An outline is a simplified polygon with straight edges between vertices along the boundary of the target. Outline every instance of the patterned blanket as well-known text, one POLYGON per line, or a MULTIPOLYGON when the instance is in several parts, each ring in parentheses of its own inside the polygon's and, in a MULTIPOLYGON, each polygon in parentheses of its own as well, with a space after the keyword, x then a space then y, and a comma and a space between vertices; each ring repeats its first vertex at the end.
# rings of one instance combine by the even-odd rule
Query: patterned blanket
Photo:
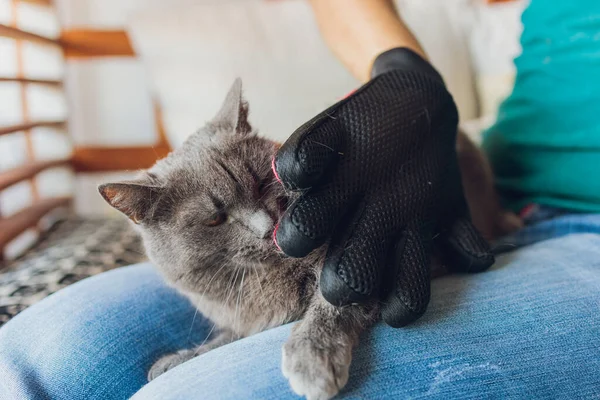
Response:
POLYGON ((115 268, 140 262, 146 260, 140 238, 126 220, 121 218, 103 219, 86 219, 73 217, 55 224, 52 229, 45 233, 36 246, 19 258, 13 261, 4 269, 0 270, 0 326, 28 307, 60 289, 87 277, 115 268))

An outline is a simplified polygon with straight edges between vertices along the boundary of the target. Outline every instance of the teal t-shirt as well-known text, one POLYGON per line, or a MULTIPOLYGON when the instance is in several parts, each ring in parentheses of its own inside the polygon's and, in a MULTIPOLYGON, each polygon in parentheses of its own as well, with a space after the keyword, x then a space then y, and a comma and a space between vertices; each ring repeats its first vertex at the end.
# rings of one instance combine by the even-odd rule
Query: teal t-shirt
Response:
POLYGON ((500 106, 496 123, 485 133, 483 146, 489 157, 495 173, 497 185, 507 206, 516 211, 531 202, 585 212, 600 212, 600 0, 533 0, 521 16, 524 28, 521 38, 522 54, 515 59, 516 77, 513 92, 500 106))

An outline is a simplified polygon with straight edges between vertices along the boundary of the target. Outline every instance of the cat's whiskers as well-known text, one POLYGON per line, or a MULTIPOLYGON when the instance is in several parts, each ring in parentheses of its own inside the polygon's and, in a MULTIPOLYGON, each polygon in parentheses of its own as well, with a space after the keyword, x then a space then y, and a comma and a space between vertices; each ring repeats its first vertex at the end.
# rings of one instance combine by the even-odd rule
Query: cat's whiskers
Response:
POLYGON ((235 270, 232 274, 233 279, 229 281, 226 293, 228 293, 224 303, 229 306, 229 299, 230 297, 233 293, 235 287, 235 283, 237 279, 238 274, 240 270, 239 268, 235 268, 235 270))
POLYGON ((268 189, 272 186, 276 185, 277 184, 282 185, 277 180, 273 180, 273 181, 269 183, 264 186, 264 189, 268 189))
MULTIPOLYGON (((243 270, 242 277, 238 291, 238 295, 236 303, 236 305, 234 313, 234 322, 233 326, 235 327, 237 322, 238 322, 238 315, 240 299, 243 292, 244 286, 243 288, 246 269, 244 268, 243 270)), ((239 327, 238 325, 238 330, 236 331, 239 331, 239 327)))
MULTIPOLYGON (((202 294, 201 293, 201 297, 205 297, 204 296, 214 278, 218 275, 220 271, 222 271, 224 267, 228 265, 228 261, 226 260, 213 275, 206 286, 202 294)), ((187 341, 189 341, 191 337, 191 335, 195 320, 199 311, 198 307, 199 306, 195 305, 195 312, 189 329, 187 341)), ((209 333, 210 336, 210 334, 214 328, 214 324, 213 327, 209 333)), ((205 342, 208 337, 208 335, 205 339, 205 342)))
POLYGON ((213 275, 208 282, 204 290, 201 295, 201 297, 205 297, 204 296, 209 288, 210 288, 210 285, 212 282, 216 277, 223 269, 225 267, 229 265, 229 261, 227 260, 226 260, 213 275))
POLYGON ((260 290, 262 295, 264 296, 264 293, 261 281, 261 278, 259 273, 255 265, 253 264, 252 263, 252 267, 256 275, 260 290))
POLYGON ((197 348, 194 354, 195 355, 197 355, 197 353, 200 349, 207 341, 210 337, 216 326, 216 324, 213 324, 210 330, 207 335, 203 341, 197 348))
POLYGON ((260 197, 258 201, 260 201, 265 198, 265 196, 272 194, 268 192, 268 189, 272 188, 270 187, 276 184, 279 184, 279 182, 275 181, 264 186, 263 190, 265 190, 265 193, 260 197))
POLYGON ((192 331, 196 317, 199 311, 197 306, 195 306, 195 310, 190 327, 188 334, 187 340, 185 341, 189 342, 190 340, 192 331))

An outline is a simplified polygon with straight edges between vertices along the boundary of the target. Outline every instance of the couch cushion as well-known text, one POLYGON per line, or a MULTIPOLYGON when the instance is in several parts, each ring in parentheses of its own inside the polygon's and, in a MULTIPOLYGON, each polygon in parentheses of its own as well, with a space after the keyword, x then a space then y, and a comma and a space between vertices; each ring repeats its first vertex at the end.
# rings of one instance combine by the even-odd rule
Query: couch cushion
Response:
MULTIPOLYGON (((251 110, 251 121, 265 136, 282 142, 301 124, 357 86, 358 82, 344 69, 327 48, 319 34, 309 5, 303 0, 269 1, 246 0, 242 2, 230 0, 221 2, 209 1, 184 6, 180 4, 146 8, 132 19, 129 30, 135 49, 148 69, 152 86, 162 106, 168 135, 172 145, 177 146, 190 134, 212 117, 231 83, 237 75, 243 79, 251 110)), ((441 71, 457 101, 463 119, 470 119, 477 114, 466 44, 461 33, 450 19, 447 7, 448 0, 397 1, 402 14, 416 32, 433 61, 441 71)))

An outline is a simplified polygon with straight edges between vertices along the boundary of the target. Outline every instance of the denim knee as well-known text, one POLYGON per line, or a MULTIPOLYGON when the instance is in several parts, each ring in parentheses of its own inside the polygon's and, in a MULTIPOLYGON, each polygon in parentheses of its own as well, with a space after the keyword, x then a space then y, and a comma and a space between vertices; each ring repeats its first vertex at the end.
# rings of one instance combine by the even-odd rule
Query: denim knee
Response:
POLYGON ((193 332, 188 335, 194 315, 194 309, 187 301, 165 285, 150 265, 143 264, 108 272, 85 280, 60 291, 21 313, 0 330, 0 399, 42 398, 63 399, 97 399, 128 398, 146 383, 147 369, 161 353, 185 347, 185 341, 201 342, 204 329, 202 318, 195 318, 193 332))

